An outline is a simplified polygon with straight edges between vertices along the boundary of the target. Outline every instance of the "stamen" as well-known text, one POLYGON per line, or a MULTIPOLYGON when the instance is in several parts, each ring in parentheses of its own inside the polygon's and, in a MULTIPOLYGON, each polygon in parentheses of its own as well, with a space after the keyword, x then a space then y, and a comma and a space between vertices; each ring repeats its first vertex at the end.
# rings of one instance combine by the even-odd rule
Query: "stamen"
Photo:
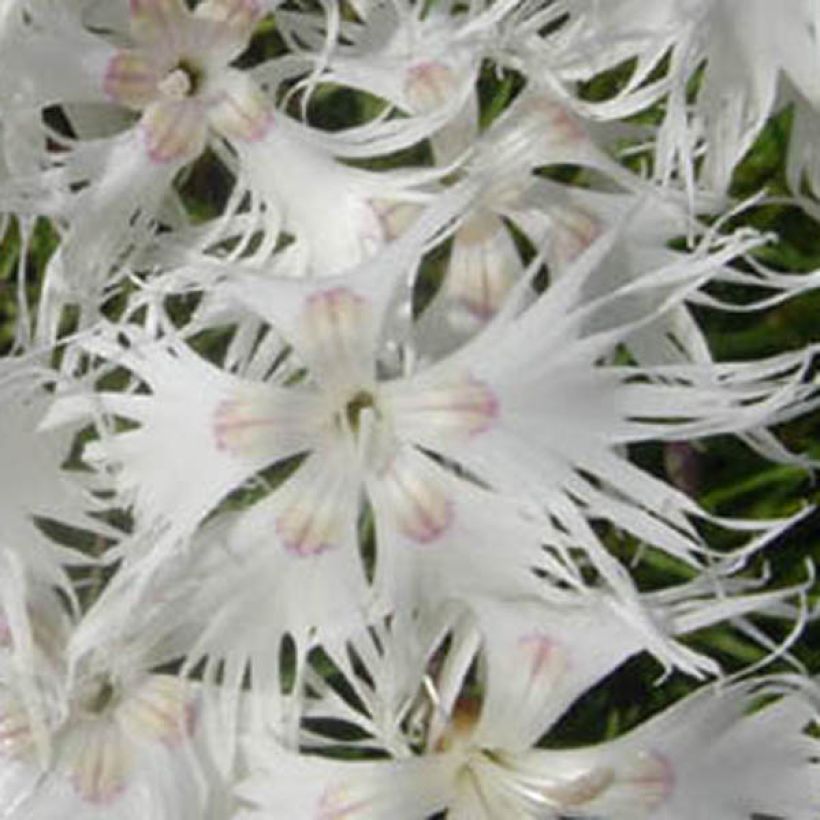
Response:
POLYGON ((88 713, 95 716, 103 714, 112 704, 115 700, 117 692, 113 684, 109 678, 104 677, 95 679, 81 699, 82 708, 88 713))
POLYGON ((360 417, 363 410, 376 408, 376 404, 374 396, 366 390, 360 390, 349 400, 345 406, 345 416, 350 429, 354 433, 358 433, 360 426, 360 417))
POLYGON ((457 700, 446 729, 435 745, 435 751, 442 752, 450 750, 454 745, 464 742, 472 735, 480 715, 481 701, 475 696, 462 695, 457 700))
POLYGON ((194 82, 191 74, 180 65, 169 73, 158 85, 158 90, 162 94, 170 99, 177 100, 181 100, 194 94, 194 82))

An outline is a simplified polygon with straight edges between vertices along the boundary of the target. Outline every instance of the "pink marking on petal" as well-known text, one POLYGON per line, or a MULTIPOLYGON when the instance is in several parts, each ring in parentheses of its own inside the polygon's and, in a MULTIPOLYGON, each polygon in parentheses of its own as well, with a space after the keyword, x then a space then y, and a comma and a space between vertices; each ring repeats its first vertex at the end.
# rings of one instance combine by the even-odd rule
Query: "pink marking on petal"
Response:
POLYGON ((229 138, 240 139, 250 142, 256 142, 262 139, 273 126, 275 119, 274 114, 260 94, 249 92, 240 94, 236 93, 225 93, 209 110, 209 120, 215 129, 229 138))
POLYGON ((335 515, 324 506, 320 509, 315 509, 317 500, 308 495, 304 498, 293 502, 279 517, 276 522, 276 530, 286 550, 293 555, 302 558, 317 556, 327 552, 335 546, 332 539, 335 521, 335 515))
POLYGON ((157 84, 159 80, 159 73, 151 62, 150 64, 139 52, 120 51, 109 60, 103 80, 103 88, 106 95, 114 102, 133 109, 141 110, 157 97, 157 84))
POLYGON ((30 724, 27 717, 22 709, 9 702, 4 709, 0 710, 0 755, 13 758, 18 757, 32 747, 33 743, 30 724))
POLYGON ((621 774, 619 778, 623 783, 635 788, 642 804, 651 809, 656 808, 666 802, 675 789, 677 779, 674 768, 671 762, 665 755, 653 750, 639 755, 635 761, 630 763, 621 774))
POLYGON ((443 483, 424 463, 409 460, 399 452, 390 462, 382 476, 385 501, 389 505, 399 530, 414 541, 424 544, 430 544, 438 540, 452 525, 455 518, 453 504, 443 483))
POLYGON ((149 676, 136 690, 122 701, 116 708, 116 719, 129 736, 160 743, 169 748, 177 748, 192 735, 196 724, 198 707, 191 685, 187 680, 171 675, 158 674, 149 676))
POLYGON ((130 27, 133 38, 138 43, 148 48, 155 53, 159 52, 168 59, 177 53, 184 38, 184 33, 190 22, 190 13, 182 0, 130 0, 130 27))
POLYGON ((279 420, 272 416, 260 415, 260 408, 252 403, 240 400, 233 399, 220 402, 215 411, 212 429, 217 450, 236 456, 253 452, 260 441, 259 432, 277 427, 279 420))
POLYGON ((545 120, 546 128, 545 136, 553 143, 564 144, 578 143, 586 139, 586 133, 580 121, 570 108, 557 100, 546 96, 533 99, 531 106, 531 110, 539 115, 540 119, 545 120))
POLYGON ((530 680, 533 681, 537 678, 546 677, 554 682, 565 673, 568 664, 567 653, 560 644, 550 637, 542 633, 532 633, 519 639, 518 643, 530 657, 530 680))
POLYGON ((235 30, 251 32, 256 23, 264 15, 265 11, 258 0, 203 0, 194 10, 194 15, 201 18, 207 19, 235 30))
POLYGON ((342 286, 340 286, 311 294, 306 300, 309 310, 329 310, 333 312, 346 309, 356 309, 365 304, 365 300, 361 297, 349 289, 342 286))
POLYGON ((465 222, 456 234, 450 261, 448 276, 445 285, 449 294, 457 300, 479 320, 486 321, 497 312, 512 285, 520 265, 520 261, 503 224, 498 217, 488 212, 479 211, 465 222))
POLYGON ((430 544, 436 541, 451 527, 454 517, 452 502, 446 498, 439 498, 431 500, 414 497, 412 501, 412 512, 400 522, 400 527, 404 533, 417 542, 424 544, 430 544))
POLYGON ((312 294, 306 299, 301 321, 302 341, 310 355, 311 363, 323 367, 323 377, 336 378, 343 370, 354 384, 365 377, 371 365, 368 348, 372 319, 367 301, 347 288, 338 287, 312 294))
POLYGON ((145 111, 141 120, 141 126, 144 134, 148 155, 154 163, 163 164, 176 160, 187 159, 191 160, 198 156, 204 148, 207 132, 206 121, 202 105, 194 99, 184 100, 161 100, 153 102, 145 111))
POLYGON ((572 778, 557 782, 552 785, 542 787, 541 792, 549 801, 563 808, 568 808, 582 806, 598 798, 610 788, 616 781, 616 775, 613 769, 606 767, 597 767, 581 773, 572 778))
POLYGON ((564 209, 555 221, 554 238, 555 253, 560 264, 568 264, 579 256, 601 236, 603 230, 601 224, 592 216, 578 209, 564 209))
POLYGON ((120 729, 113 725, 97 728, 79 728, 74 739, 74 748, 67 753, 71 762, 71 783, 78 796, 86 802, 97 806, 110 805, 119 799, 126 790, 131 766, 131 758, 120 729))
POLYGON ((441 428, 463 433, 471 437, 479 435, 492 427, 500 416, 500 404, 496 395, 486 383, 469 374, 457 381, 444 382, 420 392, 419 396, 409 404, 413 411, 426 414, 430 420, 430 424, 441 428))
POLYGON ((457 82, 454 73, 450 67, 438 61, 425 61, 409 68, 406 74, 405 83, 405 94, 410 105, 415 112, 427 113, 443 106, 454 95, 457 82))
POLYGON ((323 793, 317 806, 317 811, 315 815, 315 820, 347 820, 347 818, 354 818, 361 811, 368 808, 373 802, 368 800, 360 800, 352 802, 346 802, 349 798, 349 790, 342 786, 329 786, 323 793))

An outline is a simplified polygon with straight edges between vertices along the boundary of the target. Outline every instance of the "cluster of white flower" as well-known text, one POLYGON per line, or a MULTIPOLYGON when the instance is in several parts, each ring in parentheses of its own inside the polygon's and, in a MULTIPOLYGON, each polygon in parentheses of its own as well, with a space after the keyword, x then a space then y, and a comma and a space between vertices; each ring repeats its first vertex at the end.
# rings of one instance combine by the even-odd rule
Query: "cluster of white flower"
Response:
POLYGON ((817 684, 788 651, 809 617, 812 574, 799 587, 769 586, 749 564, 808 511, 773 520, 721 516, 701 506, 687 487, 636 460, 635 452, 730 435, 757 458, 812 470, 809 456, 785 448, 771 428, 809 413, 819 402, 811 347, 744 361, 717 360, 700 325, 704 312, 753 314, 816 289, 820 275, 767 268, 757 251, 771 238, 736 223, 743 206, 729 192, 736 168, 776 112, 789 105, 794 117, 786 173, 796 208, 820 216, 820 0, 15 0, 0 0, 0 251, 15 305, 14 338, 0 364, 0 812, 8 820, 316 820, 574 818, 817 818, 820 814, 817 684), (641 654, 669 674, 700 682, 695 691, 634 728, 573 744, 550 742, 575 703, 641 654), (763 648, 752 668, 728 669, 688 635, 719 623, 763 648), (634 568, 644 555, 673 570, 667 584, 641 585, 634 568), (759 626, 760 613, 785 625, 779 634, 759 626))

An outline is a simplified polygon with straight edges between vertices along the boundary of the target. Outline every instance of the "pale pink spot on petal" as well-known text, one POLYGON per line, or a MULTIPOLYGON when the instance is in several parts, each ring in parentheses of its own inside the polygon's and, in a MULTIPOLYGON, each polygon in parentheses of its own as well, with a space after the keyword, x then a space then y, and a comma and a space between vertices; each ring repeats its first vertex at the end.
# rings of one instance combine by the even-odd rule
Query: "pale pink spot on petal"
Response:
POLYGON ((333 548, 338 538, 339 514, 333 503, 329 503, 328 497, 321 498, 317 488, 306 489, 291 501, 276 520, 276 530, 288 552, 298 557, 317 556, 333 548))
POLYGON ((423 416, 426 423, 443 431, 450 431, 473 437, 490 429, 499 417, 500 409, 497 397, 488 385, 468 374, 457 380, 442 382, 420 391, 419 395, 407 403, 406 410, 423 416))
POLYGON ((317 806, 315 820, 350 820, 371 805, 373 801, 363 800, 357 800, 351 796, 349 789, 342 786, 331 786, 324 790, 317 806))
POLYGON ((423 113, 428 113, 442 107, 455 94, 457 83, 456 78, 452 70, 445 64, 435 61, 428 61, 414 65, 407 71, 405 81, 405 94, 408 102, 414 112, 423 113))
POLYGON ((313 294, 307 299, 303 308, 301 326, 302 344, 312 366, 317 367, 321 370, 313 375, 337 383, 341 381, 361 387, 369 378, 372 367, 371 340, 373 318, 368 301, 346 288, 338 287, 313 294))
POLYGON ((569 808, 582 806, 598 798, 610 788, 616 779, 615 771, 608 767, 594 768, 541 789, 542 793, 552 803, 562 808, 569 808))
POLYGON ((602 233, 602 226, 594 217, 579 209, 566 208, 552 214, 554 222, 553 241, 553 251, 556 261, 562 266, 570 263, 584 252, 602 233))
POLYGON ((676 778, 674 768, 670 761, 663 755, 655 751, 650 751, 639 754, 625 765, 618 773, 618 780, 635 795, 642 805, 652 810, 664 803, 671 795, 675 787, 676 778))
POLYGON ((132 35, 137 42, 152 47, 164 46, 168 48, 178 43, 191 15, 182 0, 130 0, 130 23, 132 35))
POLYGON ((566 672, 568 664, 568 658, 565 649, 551 637, 540 633, 534 633, 522 637, 518 641, 519 648, 523 649, 529 660, 530 681, 540 680, 540 684, 548 681, 554 685, 566 672))
POLYGON ((586 140, 586 133, 580 121, 570 108, 561 102, 547 95, 542 95, 529 98, 524 107, 526 114, 533 118, 529 127, 542 130, 539 136, 551 143, 560 145, 577 143, 586 140))
POLYGON ((201 105, 194 99, 176 100, 160 99, 150 104, 145 110, 141 119, 141 124, 149 157, 156 163, 164 163, 176 160, 193 160, 204 150, 207 134, 206 119, 201 105))
POLYGON ((216 448, 233 456, 251 455, 268 445, 275 436, 276 428, 280 421, 270 407, 265 407, 261 402, 248 399, 230 399, 222 402, 217 406, 213 421, 213 432, 216 448))
POLYGON ((29 721, 24 709, 15 701, 11 699, 4 699, 0 704, 0 756, 9 757, 18 757, 29 751, 33 746, 33 738, 29 721))
POLYGON ((121 105, 141 111, 156 97, 160 74, 155 63, 139 52, 121 51, 114 55, 108 63, 103 82, 104 91, 111 100, 121 105))
POLYGON ((452 525, 454 518, 453 505, 446 488, 441 480, 430 468, 426 468, 422 459, 411 459, 399 452, 391 461, 381 477, 384 496, 400 531, 417 542, 428 544, 438 540, 452 525))
POLYGON ((130 750, 119 728, 105 721, 99 721, 76 729, 67 746, 66 755, 70 770, 70 778, 75 791, 84 801, 97 805, 109 805, 116 801, 126 790, 132 762, 130 750))
POLYGON ((380 232, 383 239, 393 239, 403 234, 418 217, 421 207, 415 203, 394 202, 376 199, 372 201, 372 207, 380 225, 380 232))
POLYGON ((231 36, 238 41, 237 45, 244 45, 251 35, 254 28, 265 12, 259 0, 202 0, 194 10, 194 16, 200 19, 211 21, 220 28, 230 32, 231 36))
POLYGON ((250 79, 243 76, 241 81, 235 75, 231 84, 220 92, 215 100, 210 105, 208 112, 208 119, 212 127, 228 138, 253 142, 262 139, 274 124, 273 112, 259 89, 250 79))
POLYGON ((117 710, 117 718, 130 734, 157 741, 171 747, 179 745, 192 734, 197 716, 197 705, 190 683, 180 678, 169 675, 152 675, 132 694, 121 703, 117 710))
POLYGON ((486 321, 497 312, 510 289, 520 268, 520 261, 511 238, 501 220, 488 212, 479 212, 464 223, 455 236, 446 285, 448 294, 478 318, 486 321))

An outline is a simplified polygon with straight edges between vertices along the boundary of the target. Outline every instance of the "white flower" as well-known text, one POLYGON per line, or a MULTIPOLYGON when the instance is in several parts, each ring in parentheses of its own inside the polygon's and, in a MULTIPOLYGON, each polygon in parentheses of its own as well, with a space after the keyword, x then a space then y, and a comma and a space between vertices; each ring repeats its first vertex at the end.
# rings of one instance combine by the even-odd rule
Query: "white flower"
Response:
POLYGON ((104 91, 115 103, 138 111, 148 154, 155 163, 195 158, 204 149, 208 127, 229 138, 250 140, 259 139, 268 127, 268 108, 260 93, 244 74, 229 65, 245 48, 262 11, 255 0, 204 0, 190 12, 180 0, 135 0, 131 5, 130 25, 135 47, 118 51, 108 63, 104 79, 104 91))
MULTIPOLYGON (((122 504, 133 504, 138 537, 157 528, 163 530, 147 567, 179 550, 206 517, 218 511, 223 498, 266 469, 300 456, 269 494, 242 513, 215 517, 212 528, 191 548, 200 552, 202 582, 178 616, 185 620, 189 610, 218 615, 207 627, 199 651, 235 658, 229 668, 243 667, 248 656, 260 666, 279 636, 289 632, 301 648, 316 629, 347 634, 371 607, 395 609, 482 590, 499 594, 535 594, 544 587, 535 570, 575 586, 582 580, 566 559, 572 545, 561 532, 503 495, 492 495, 416 446, 417 434, 400 435, 402 425, 467 443, 496 423, 497 408, 492 392, 460 368, 423 387, 408 379, 380 379, 377 341, 391 289, 378 264, 356 281, 308 288, 292 282, 270 282, 274 299, 263 306, 268 318, 293 346, 290 358, 273 349, 267 365, 255 361, 268 380, 241 379, 204 362, 174 338, 153 341, 131 332, 128 351, 102 341, 89 347, 128 368, 150 387, 151 394, 98 393, 90 401, 59 400, 49 423, 91 406, 138 423, 136 429, 107 433, 85 451, 88 459, 112 470, 122 504), (359 530, 363 498, 367 499, 375 535, 375 555, 363 559, 362 551, 373 550, 359 530), (167 456, 172 449, 180 458, 171 468, 167 456), (186 480, 193 468, 199 481, 186 480)), ((133 572, 141 573, 138 557, 133 572)))
MULTIPOLYGON (((483 697, 477 695, 471 672, 478 643, 456 625, 447 641, 442 632, 420 633, 417 653, 426 651, 430 671, 419 697, 394 698, 395 712, 384 716, 381 725, 421 729, 422 736, 389 745, 392 761, 333 761, 315 754, 295 755, 253 731, 246 742, 252 773, 237 790, 249 805, 241 820, 291 815, 327 818, 422 818, 443 810, 448 818, 540 817, 685 818, 694 804, 701 815, 744 818, 755 811, 804 813, 818 798, 815 770, 817 742, 802 732, 816 718, 808 685, 793 677, 707 687, 621 738, 574 749, 551 749, 537 745, 577 700, 641 647, 640 639, 601 599, 549 608, 510 602, 483 602, 477 607, 483 644, 477 667, 483 697), (753 698, 771 693, 787 696, 751 715, 745 713, 753 698), (766 772, 777 774, 778 784, 772 789, 766 772)), ((354 661, 345 663, 342 650, 330 655, 353 681, 357 706, 343 710, 340 695, 329 686, 312 716, 348 720, 380 741, 383 736, 361 718, 359 702, 376 717, 381 712, 369 688, 373 685, 389 698, 397 681, 380 673, 381 664, 410 646, 406 622, 373 638, 374 651, 365 635, 347 650, 354 661)), ((323 748, 315 733, 306 733, 305 743, 316 752, 323 748)))
POLYGON ((112 328, 86 349, 131 370, 151 392, 99 393, 91 400, 58 400, 50 423, 91 408, 138 423, 136 428, 109 432, 86 448, 86 459, 111 472, 121 504, 133 507, 137 535, 162 530, 146 570, 176 552, 228 495, 258 483, 267 495, 221 528, 216 551, 230 557, 193 598, 204 612, 216 607, 221 615, 207 631, 202 651, 231 654, 240 666, 265 643, 268 628, 306 638, 314 629, 349 630, 374 607, 390 609, 482 590, 502 595, 549 594, 549 581, 584 586, 569 556, 576 555, 628 600, 635 592, 628 574, 608 553, 592 524, 603 519, 699 571, 707 558, 722 572, 781 532, 783 522, 726 522, 709 516, 685 494, 629 462, 622 445, 650 440, 668 441, 749 430, 805 411, 813 388, 802 380, 810 353, 787 354, 764 362, 737 364, 687 363, 650 367, 605 365, 614 347, 677 303, 724 261, 721 254, 677 261, 587 303, 582 293, 601 271, 587 253, 528 310, 518 317, 505 316, 455 354, 400 378, 389 378, 391 361, 382 348, 395 286, 391 277, 415 262, 416 248, 397 244, 391 253, 343 279, 308 283, 237 274, 226 291, 265 321, 276 344, 260 346, 251 378, 228 373, 199 358, 171 331, 155 340, 129 328, 112 328), (733 556, 717 556, 697 531, 697 518, 761 535, 733 556), (268 614, 237 646, 234 636, 251 612, 268 614), (373 524, 375 547, 361 529, 373 524), (247 591, 240 599, 230 593, 239 584, 247 591), (606 318, 614 309, 620 320, 612 327, 606 318))
MULTIPOLYGON (((0 656, 0 791, 7 817, 14 820, 56 820, 62 817, 131 819, 137 817, 201 820, 209 793, 218 786, 204 783, 201 752, 195 749, 193 738, 198 707, 196 686, 174 676, 149 672, 150 661, 140 652, 141 635, 133 645, 126 639, 78 659, 71 650, 74 631, 55 596, 43 593, 29 601, 30 624, 27 640, 16 632, 11 635, 9 653, 0 656), (34 651, 25 674, 21 674, 19 664, 32 640, 34 651)), ((89 612, 78 628, 95 628, 87 623, 96 616, 89 612)))

